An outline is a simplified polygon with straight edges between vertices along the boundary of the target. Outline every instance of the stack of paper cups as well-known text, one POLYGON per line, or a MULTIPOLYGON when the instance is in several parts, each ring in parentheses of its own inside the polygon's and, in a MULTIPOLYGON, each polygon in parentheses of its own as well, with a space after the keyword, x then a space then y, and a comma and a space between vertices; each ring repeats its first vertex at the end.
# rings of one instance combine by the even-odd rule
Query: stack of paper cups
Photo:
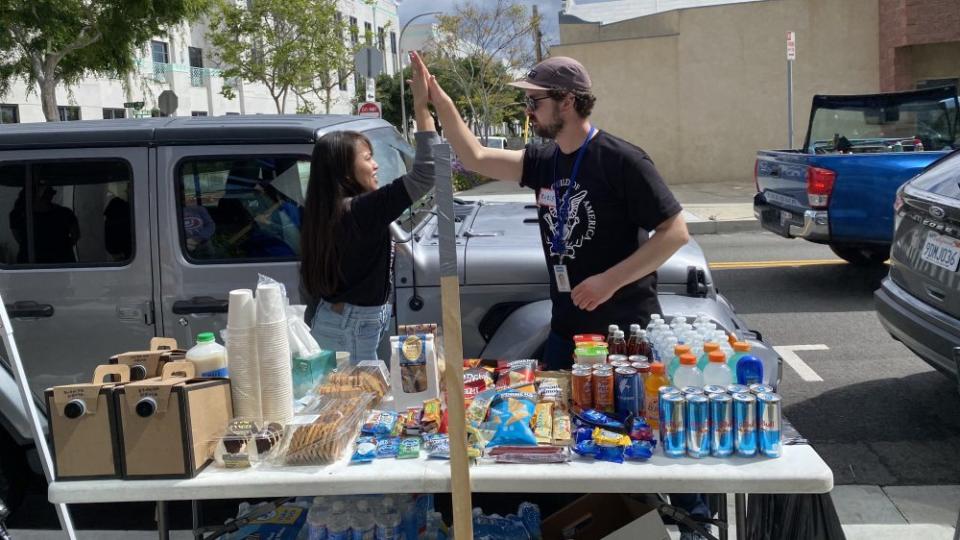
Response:
POLYGON ((229 299, 226 346, 230 370, 232 401, 235 416, 244 418, 260 420, 262 416, 260 373, 256 340, 256 307, 252 291, 247 288, 230 291, 229 299))
POLYGON ((266 284, 258 287, 256 297, 256 345, 259 359, 262 412, 265 421, 288 423, 293 419, 293 387, 291 367, 291 350, 289 344, 285 296, 277 284, 266 284))

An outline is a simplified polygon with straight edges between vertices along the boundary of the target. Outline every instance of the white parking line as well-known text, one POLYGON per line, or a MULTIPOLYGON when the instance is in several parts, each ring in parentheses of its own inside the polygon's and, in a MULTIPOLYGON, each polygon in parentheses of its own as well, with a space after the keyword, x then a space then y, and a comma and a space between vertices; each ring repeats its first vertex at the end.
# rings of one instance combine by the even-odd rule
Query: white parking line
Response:
POLYGON ((823 344, 812 344, 810 345, 773 346, 773 348, 783 359, 804 381, 811 382, 821 382, 824 380, 796 354, 796 351, 805 351, 828 350, 830 348, 823 344))

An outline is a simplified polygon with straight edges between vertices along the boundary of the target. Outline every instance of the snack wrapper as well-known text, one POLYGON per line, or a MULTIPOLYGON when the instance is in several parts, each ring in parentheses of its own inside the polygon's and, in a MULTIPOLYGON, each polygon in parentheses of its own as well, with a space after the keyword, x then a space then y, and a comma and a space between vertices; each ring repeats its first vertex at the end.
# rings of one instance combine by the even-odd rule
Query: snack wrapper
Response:
POLYGON ((419 437, 408 437, 400 440, 397 456, 398 459, 412 459, 420 456, 421 441, 419 437))
POLYGON ((505 370, 499 369, 500 373, 497 382, 497 387, 502 389, 507 388, 523 388, 527 391, 534 391, 533 386, 535 382, 538 363, 536 359, 523 359, 508 362, 505 370))
POLYGON ((491 404, 497 396, 497 389, 489 389, 477 394, 472 402, 469 406, 466 412, 466 419, 468 423, 475 426, 485 421, 491 404))
POLYGON ((569 414, 563 410, 558 409, 553 411, 553 424, 552 443, 555 445, 569 445, 571 440, 571 422, 569 414))
POLYGON ((377 456, 377 442, 375 438, 370 436, 360 436, 356 441, 354 453, 350 461, 355 463, 372 462, 377 456))
POLYGON ((575 445, 574 452, 585 457, 591 457, 597 460, 618 463, 622 463, 624 451, 622 447, 618 446, 602 446, 597 444, 592 441, 583 441, 575 445))
POLYGON ((635 416, 628 422, 629 428, 628 434, 630 438, 635 441, 654 441, 653 429, 651 427, 642 416, 635 416))
POLYGON ((550 402, 541 402, 535 406, 534 429, 534 434, 536 438, 536 442, 542 444, 548 444, 552 442, 553 436, 553 412, 554 404, 550 402))
POLYGON ((591 409, 582 409, 578 407, 573 407, 572 410, 575 420, 579 425, 583 425, 595 427, 601 427, 608 430, 621 432, 625 431, 626 427, 623 423, 601 412, 591 409))
POLYGON ((449 459, 450 455, 450 448, 448 436, 443 434, 433 434, 423 436, 423 444, 429 458, 449 459))
POLYGON ((562 463, 570 460, 569 450, 565 447, 543 446, 499 446, 488 451, 488 456, 498 463, 536 464, 539 463, 562 463))
POLYGON ((631 442, 630 438, 626 435, 608 431, 598 427, 594 429, 592 434, 593 440, 598 446, 628 446, 631 442))
POLYGON ((369 413, 362 427, 362 432, 366 434, 377 436, 391 436, 397 423, 398 417, 397 413, 390 411, 384 411, 374 410, 369 413))
POLYGON ((400 443, 400 438, 396 437, 387 437, 385 438, 377 439, 377 443, 376 458, 386 458, 397 457, 400 443))
POLYGON ((284 426, 284 433, 280 443, 271 453, 268 461, 277 465, 321 465, 330 463, 339 459, 350 444, 357 437, 361 423, 372 400, 377 399, 374 394, 353 391, 338 396, 325 395, 316 409, 316 414, 295 416, 292 422, 284 426))
POLYGON ((496 434, 487 445, 489 447, 503 445, 537 445, 537 440, 529 425, 534 412, 534 404, 530 400, 509 398, 500 401, 492 410, 495 420, 498 425, 496 434))
POLYGON ((639 441, 635 440, 623 450, 623 457, 628 460, 646 461, 652 457, 655 445, 655 442, 643 440, 639 441))

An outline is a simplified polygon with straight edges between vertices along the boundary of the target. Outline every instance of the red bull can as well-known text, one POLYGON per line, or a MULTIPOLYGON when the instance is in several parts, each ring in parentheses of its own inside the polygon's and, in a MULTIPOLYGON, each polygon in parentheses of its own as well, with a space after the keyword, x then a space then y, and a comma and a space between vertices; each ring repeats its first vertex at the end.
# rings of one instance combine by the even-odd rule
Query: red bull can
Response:
POLYGON ((685 386, 680 389, 681 392, 686 395, 704 395, 704 391, 702 387, 692 386, 685 386))
POLYGON ((712 394, 724 394, 728 392, 725 387, 717 385, 708 385, 703 387, 703 393, 709 397, 712 394))
POLYGON ((638 371, 630 366, 615 369, 615 394, 616 412, 638 416, 642 414, 643 392, 638 371))
POLYGON ((728 393, 709 394, 710 406, 710 421, 711 455, 717 457, 726 457, 732 455, 734 451, 733 420, 733 399, 728 393))
POLYGON ((772 386, 761 384, 751 384, 749 386, 750 392, 756 396, 761 393, 771 393, 775 391, 772 386))
POLYGON ((682 457, 686 455, 686 435, 685 422, 686 400, 681 393, 668 393, 661 400, 661 411, 660 425, 663 432, 661 439, 664 454, 669 457, 682 457))
POLYGON ((756 397, 751 393, 738 393, 733 396, 734 434, 734 446, 738 456, 751 457, 757 454, 756 397))
POLYGON ((745 385, 734 384, 726 386, 726 392, 731 395, 734 395, 740 393, 749 393, 750 391, 749 387, 745 385))
POLYGON ((707 397, 701 394, 688 394, 685 396, 686 404, 686 454, 690 457, 699 459, 710 455, 711 451, 710 426, 710 403, 707 397))
MULTIPOLYGON (((658 402, 657 400, 658 407, 657 411, 660 419, 662 419, 664 414, 665 396, 670 395, 678 395, 682 396, 682 394, 676 387, 665 385, 658 388, 658 402)), ((658 428, 661 442, 665 441, 665 426, 663 421, 658 421, 658 428)))
POLYGON ((759 451, 765 456, 773 458, 781 457, 782 451, 782 401, 780 396, 775 393, 764 392, 757 395, 757 415, 759 446, 759 451))

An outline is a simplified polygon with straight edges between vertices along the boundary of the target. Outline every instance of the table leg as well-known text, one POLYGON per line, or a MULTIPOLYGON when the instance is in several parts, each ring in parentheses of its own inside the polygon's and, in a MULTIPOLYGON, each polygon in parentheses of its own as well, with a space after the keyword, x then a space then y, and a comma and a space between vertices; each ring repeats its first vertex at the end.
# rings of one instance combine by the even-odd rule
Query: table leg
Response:
POLYGON ((726 493, 719 494, 720 503, 720 507, 718 510, 718 519, 724 522, 723 526, 719 528, 719 540, 728 540, 728 532, 729 526, 727 509, 728 497, 726 493))
POLYGON ((157 501, 156 509, 158 536, 159 540, 169 540, 169 533, 168 510, 166 501, 157 501))
POLYGON ((197 540, 203 540, 203 534, 199 530, 202 525, 202 519, 200 506, 200 502, 196 500, 191 501, 192 523, 194 539, 197 540))
POLYGON ((746 495, 742 493, 737 493, 735 496, 735 502, 736 524, 737 529, 736 534, 737 540, 746 540, 746 495))

